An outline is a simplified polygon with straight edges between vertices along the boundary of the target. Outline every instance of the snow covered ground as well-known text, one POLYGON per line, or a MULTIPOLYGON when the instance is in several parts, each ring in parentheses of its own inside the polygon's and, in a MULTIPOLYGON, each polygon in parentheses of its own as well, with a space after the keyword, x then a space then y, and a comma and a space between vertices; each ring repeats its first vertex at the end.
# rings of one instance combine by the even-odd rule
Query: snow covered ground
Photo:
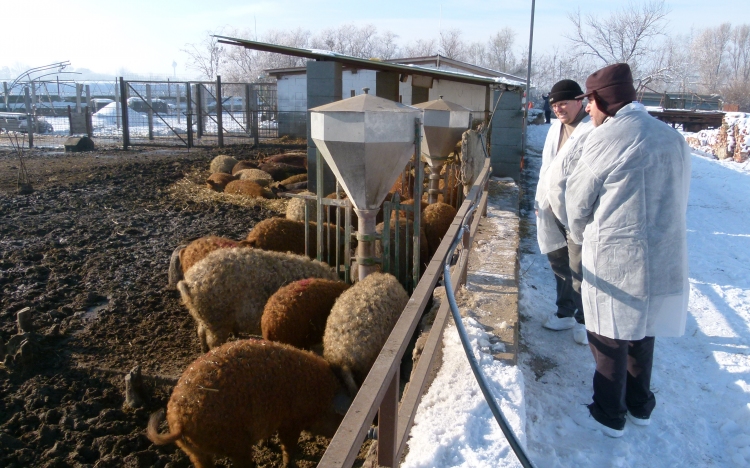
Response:
MULTIPOLYGON (((520 267, 520 313, 522 317, 521 339, 527 350, 519 355, 518 369, 495 361, 482 350, 476 352, 507 417, 537 467, 670 467, 681 466, 750 467, 750 209, 750 168, 734 162, 711 160, 694 154, 688 216, 688 233, 691 293, 687 330, 681 338, 657 338, 652 386, 658 402, 649 427, 626 426, 626 434, 617 440, 575 425, 570 415, 585 411, 590 400, 594 363, 589 348, 575 344, 571 331, 554 332, 541 328, 542 319, 554 309, 554 279, 545 255, 539 254, 533 228, 521 244, 520 267)), ((403 467, 479 467, 520 466, 486 405, 460 345, 455 327, 449 324, 444 337, 445 361, 419 408, 403 467)), ((540 153, 549 125, 529 126, 529 151, 526 157, 528 184, 532 188, 541 163, 540 153)), ((476 344, 487 343, 487 335, 470 319, 463 320, 476 344)), ((521 211, 521 216, 534 224, 534 214, 532 209, 521 211)), ((492 206, 487 213, 492 220, 492 206)))

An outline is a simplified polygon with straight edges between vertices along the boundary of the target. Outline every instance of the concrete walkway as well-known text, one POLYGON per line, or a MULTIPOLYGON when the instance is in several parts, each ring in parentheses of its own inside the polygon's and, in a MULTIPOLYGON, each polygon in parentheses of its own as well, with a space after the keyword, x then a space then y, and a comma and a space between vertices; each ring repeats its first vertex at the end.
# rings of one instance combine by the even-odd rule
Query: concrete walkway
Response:
POLYGON ((459 290, 457 301, 463 315, 472 317, 482 324, 491 336, 490 349, 495 358, 514 364, 517 362, 519 323, 518 304, 518 292, 519 270, 518 266, 519 230, 521 226, 519 219, 519 188, 512 179, 503 179, 491 178, 489 182, 487 216, 481 219, 474 241, 474 245, 469 260, 466 285, 459 290))

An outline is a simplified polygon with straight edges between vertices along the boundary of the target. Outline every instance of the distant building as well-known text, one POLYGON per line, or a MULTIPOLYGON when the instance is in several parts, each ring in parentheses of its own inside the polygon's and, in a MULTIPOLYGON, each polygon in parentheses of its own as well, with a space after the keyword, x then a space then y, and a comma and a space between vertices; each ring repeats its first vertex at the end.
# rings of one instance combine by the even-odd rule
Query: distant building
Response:
MULTIPOLYGON (((309 109, 360 94, 363 88, 370 88, 369 92, 379 97, 408 104, 430 101, 441 97, 471 109, 476 120, 487 120, 492 111, 490 134, 490 156, 493 176, 507 176, 519 181, 521 166, 523 142, 523 119, 522 98, 526 84, 521 78, 441 56, 421 57, 391 60, 365 59, 327 51, 304 49, 217 35, 220 43, 256 50, 304 58, 308 59, 305 67, 267 70, 268 74, 277 78, 278 134, 306 137, 308 145, 308 174, 316 174, 316 147, 309 135, 309 109)), ((331 171, 326 170, 323 183, 327 187, 334 187, 335 179, 331 171)))
MULTIPOLYGON (((423 76, 402 74, 399 80, 398 91, 398 101, 410 105, 437 99, 442 96, 447 100, 457 103, 475 111, 474 119, 482 119, 489 103, 485 84, 473 84, 439 79, 423 76)), ((308 109, 307 92, 307 68, 303 67, 266 69, 267 74, 277 79, 277 95, 279 134, 304 137, 306 133, 306 122, 305 115, 308 109)), ((473 75, 478 77, 499 78, 523 86, 524 82, 523 78, 438 55, 422 57, 403 58, 382 61, 388 63, 414 66, 473 75)), ((345 64, 342 68, 342 99, 352 97, 363 93, 363 88, 369 88, 369 94, 381 95, 378 89, 377 70, 356 68, 345 64)))

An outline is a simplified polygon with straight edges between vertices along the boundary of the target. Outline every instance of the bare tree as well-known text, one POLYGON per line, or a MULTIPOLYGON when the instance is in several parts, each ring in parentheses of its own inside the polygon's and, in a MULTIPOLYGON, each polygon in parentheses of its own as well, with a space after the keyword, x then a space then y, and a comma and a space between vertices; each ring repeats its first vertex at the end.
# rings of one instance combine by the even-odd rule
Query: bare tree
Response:
POLYGON ((380 35, 375 48, 375 54, 379 59, 388 60, 395 58, 399 51, 399 47, 396 41, 397 35, 390 31, 386 31, 381 35, 380 35))
POLYGON ((733 80, 739 80, 750 81, 750 24, 742 24, 734 27, 730 35, 727 54, 730 74, 733 80))
POLYGON ((650 79, 647 83, 645 80, 641 83, 643 88, 653 92, 672 91, 687 92, 692 90, 696 81, 690 46, 693 40, 690 35, 679 35, 672 37, 668 37, 656 51, 653 62, 653 68, 662 72, 658 74, 652 74, 650 79))
MULTIPOLYGON (((231 47, 227 52, 224 64, 224 72, 231 81, 249 81, 253 82, 266 80, 265 71, 267 69, 304 66, 306 59, 287 55, 259 51, 238 47, 231 47)), ((262 38, 263 42, 297 48, 308 48, 311 34, 308 30, 298 28, 288 31, 270 30, 262 38)), ((251 37, 255 35, 252 31, 246 30, 242 32, 232 32, 235 37, 251 37)))
POLYGON ((739 110, 745 112, 750 111, 750 26, 749 24, 735 26, 731 32, 727 50, 727 71, 726 83, 721 89, 721 94, 725 102, 739 105, 739 110))
POLYGON ((465 60, 472 64, 484 67, 490 67, 488 61, 488 56, 486 48, 484 44, 480 42, 473 42, 466 47, 465 52, 465 60))
POLYGON ((457 29, 452 29, 445 31, 440 31, 440 54, 448 58, 459 60, 462 60, 464 56, 466 47, 461 37, 461 31, 457 29))
POLYGON ((403 48, 404 55, 408 57, 425 57, 435 55, 437 52, 437 45, 435 39, 429 39, 425 40, 419 39, 409 44, 403 48))
POLYGON ((505 27, 490 38, 488 45, 489 65, 493 69, 504 72, 510 72, 516 65, 516 60, 512 49, 514 44, 515 36, 515 31, 509 27, 505 27))
MULTIPOLYGON (((591 59, 577 57, 567 53, 561 52, 560 47, 554 47, 550 51, 536 54, 532 58, 533 63, 532 72, 532 83, 534 87, 531 91, 532 98, 537 98, 543 94, 549 92, 553 84, 564 79, 571 79, 583 85, 587 76, 596 68, 591 59)), ((522 60, 524 66, 525 68, 525 60, 522 60)), ((524 58, 528 55, 524 53, 524 58)))
POLYGON ((188 68, 198 71, 204 78, 210 79, 214 79, 220 72, 225 59, 225 48, 218 43, 218 39, 212 35, 217 34, 222 34, 222 30, 218 30, 214 32, 207 31, 206 37, 198 44, 186 44, 186 49, 180 49, 189 56, 190 60, 187 65, 188 68))
POLYGON ((718 93, 723 80, 726 50, 730 39, 731 29, 731 23, 725 23, 713 28, 708 28, 704 30, 698 35, 693 43, 693 56, 696 62, 698 69, 702 91, 710 93, 718 93))
POLYGON ((637 77, 641 68, 646 68, 645 63, 650 59, 656 39, 663 35, 666 25, 666 17, 669 11, 663 0, 648 0, 640 4, 632 2, 603 19, 590 14, 583 18, 580 10, 568 16, 574 27, 574 33, 566 36, 572 43, 575 56, 592 57, 602 65, 617 63, 628 63, 637 77))
POLYGON ((367 58, 374 56, 378 41, 377 28, 371 24, 360 27, 351 24, 347 24, 336 28, 323 30, 319 35, 312 38, 312 47, 327 50, 356 57, 367 58))

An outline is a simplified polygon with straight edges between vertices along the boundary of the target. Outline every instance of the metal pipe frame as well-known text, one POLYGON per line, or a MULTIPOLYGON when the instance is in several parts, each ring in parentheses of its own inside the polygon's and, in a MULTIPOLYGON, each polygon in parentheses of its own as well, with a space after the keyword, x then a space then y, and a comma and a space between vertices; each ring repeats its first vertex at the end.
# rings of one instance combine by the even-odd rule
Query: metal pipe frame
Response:
MULTIPOLYGON (((487 158, 481 174, 471 189, 449 229, 412 294, 410 299, 381 351, 319 464, 319 468, 348 467, 352 466, 376 413, 383 411, 384 416, 393 414, 392 386, 398 374, 402 358, 441 275, 451 243, 457 236, 465 215, 473 204, 480 202, 478 213, 483 213, 487 198, 484 194, 490 171, 490 162, 487 158)), ((395 437, 382 432, 393 429, 390 423, 378 430, 379 445, 392 440, 396 445, 395 452, 390 446, 379 451, 387 455, 380 462, 390 457, 392 464, 383 466, 395 466, 403 452, 415 412, 424 390, 426 377, 429 373, 434 355, 445 321, 436 321, 428 339, 428 345, 432 343, 432 350, 426 348, 414 371, 414 376, 398 407, 397 430, 395 437)), ((468 250, 464 250, 457 268, 465 269, 468 264, 468 250)), ((456 275, 452 288, 457 288, 460 275, 456 275)), ((447 317, 448 304, 444 303, 443 317, 447 317)), ((479 216, 476 225, 472 227, 472 239, 478 225, 479 216)))

